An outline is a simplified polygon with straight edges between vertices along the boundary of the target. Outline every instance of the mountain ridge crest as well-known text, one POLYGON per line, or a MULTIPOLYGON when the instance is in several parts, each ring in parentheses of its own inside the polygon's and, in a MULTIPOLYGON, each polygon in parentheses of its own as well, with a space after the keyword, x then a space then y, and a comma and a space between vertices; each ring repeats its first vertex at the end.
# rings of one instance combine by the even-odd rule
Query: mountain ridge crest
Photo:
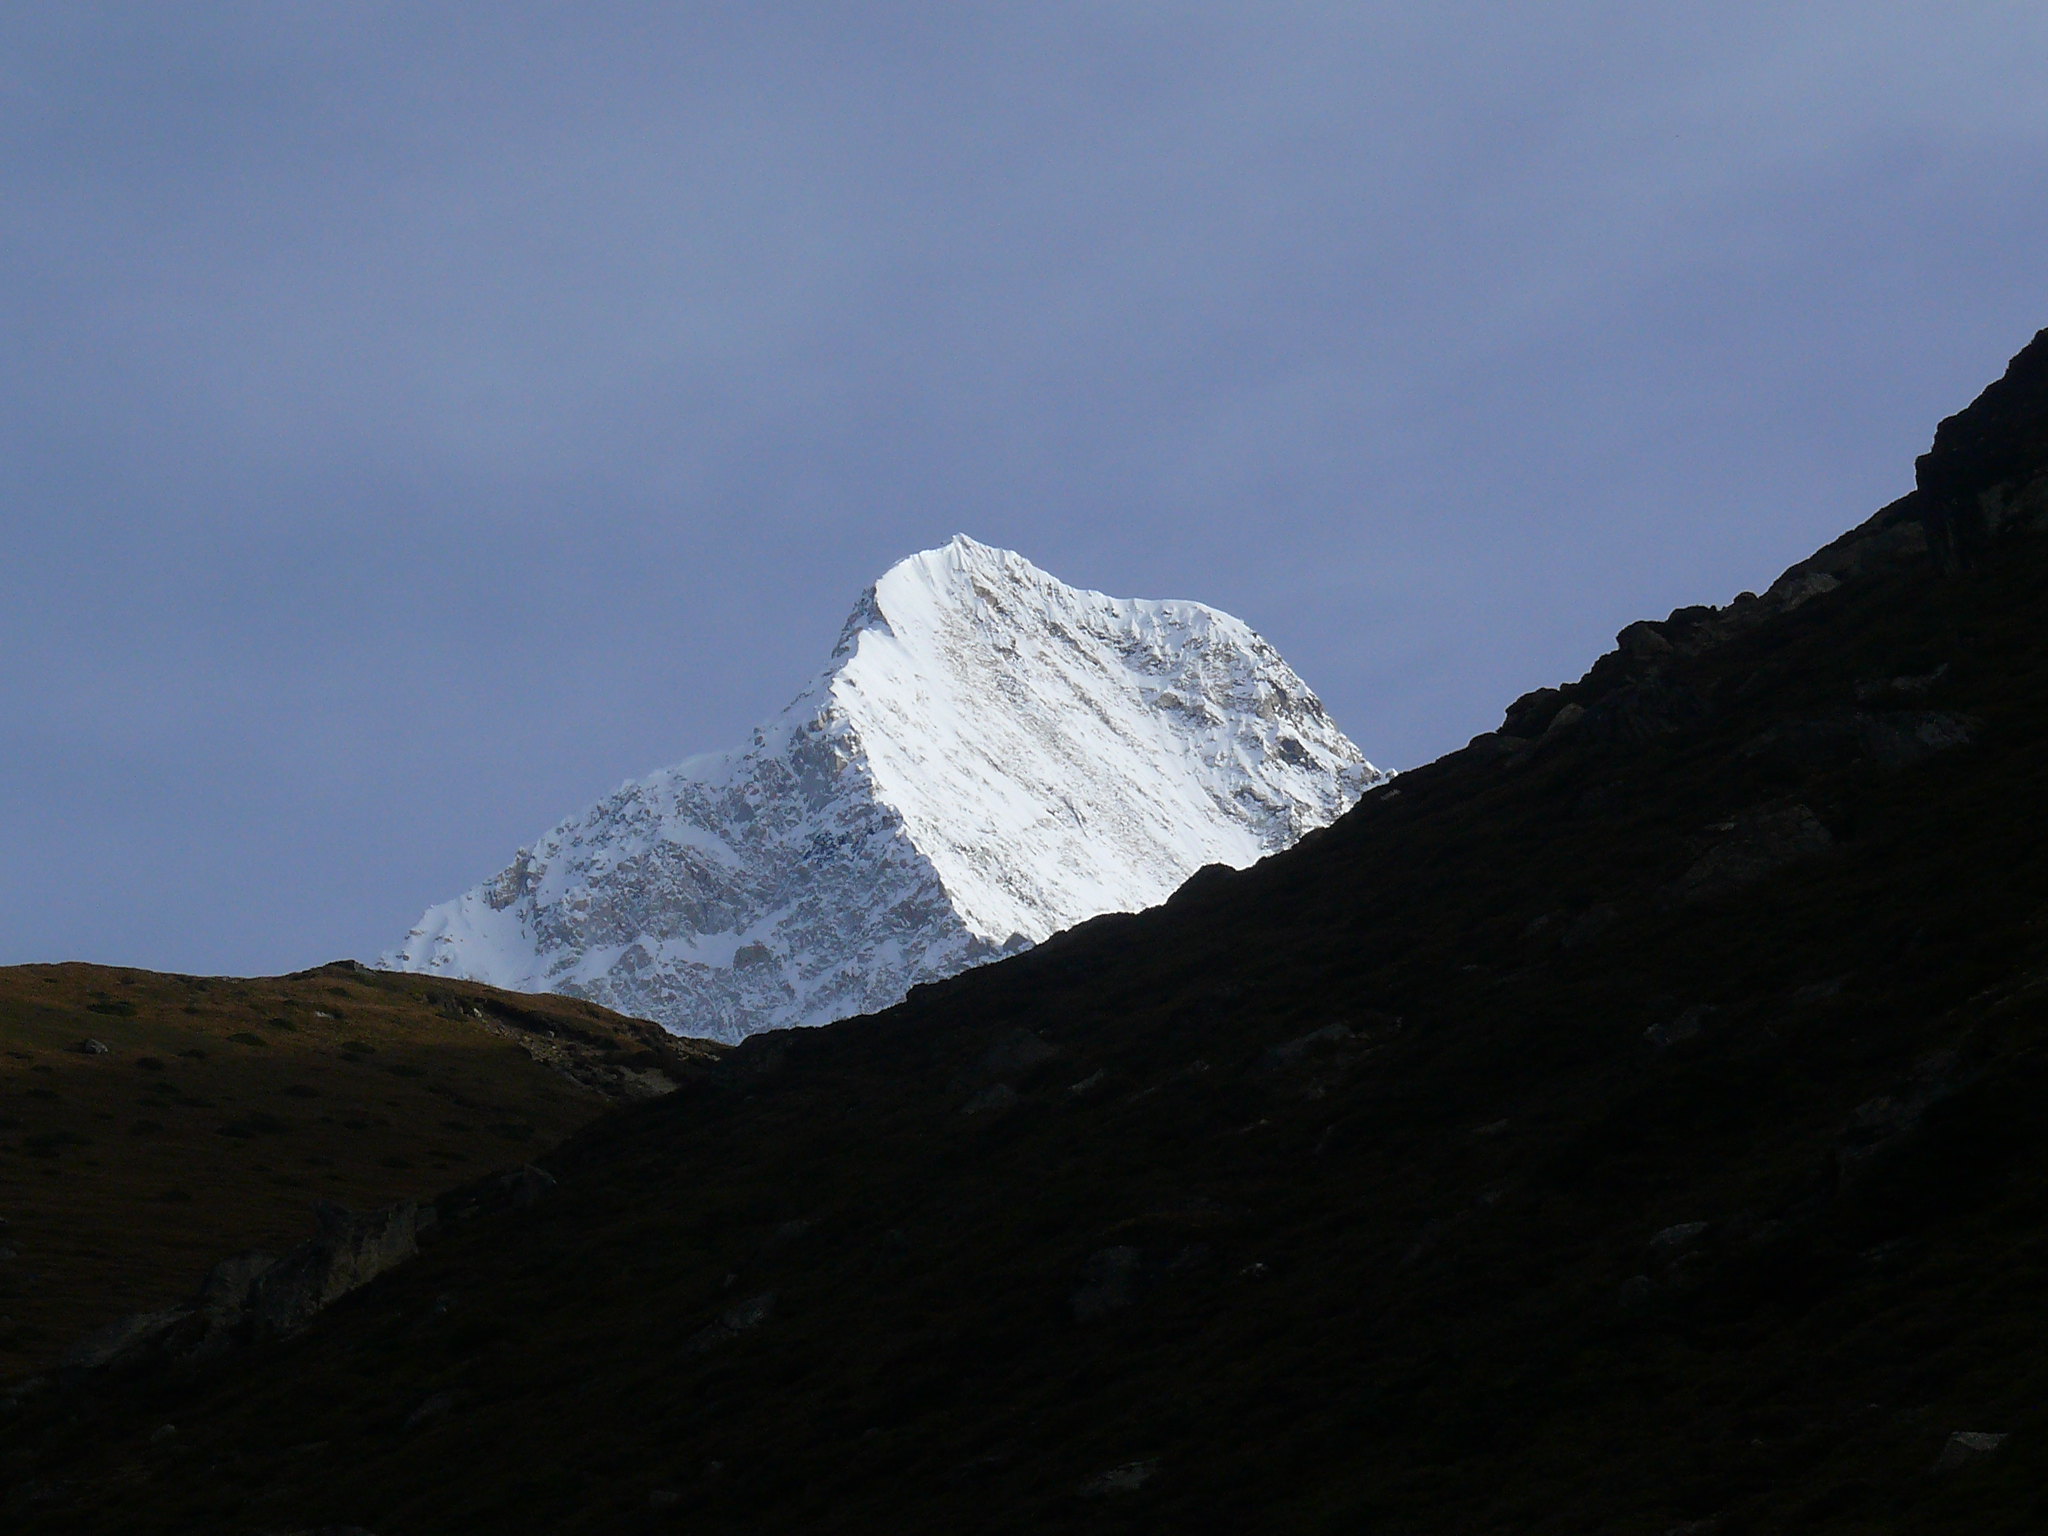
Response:
POLYGON ((962 536, 897 562, 857 599, 824 671, 736 751, 697 756, 625 784, 581 815, 559 823, 496 876, 426 914, 385 965, 586 997, 689 1033, 733 1040, 763 1028, 820 1023, 894 1003, 912 986, 1019 949, 1099 913, 1153 906, 1204 864, 1244 866, 1332 820, 1381 778, 1274 648, 1240 620, 1199 602, 1115 598, 1065 585, 1018 554, 962 536))

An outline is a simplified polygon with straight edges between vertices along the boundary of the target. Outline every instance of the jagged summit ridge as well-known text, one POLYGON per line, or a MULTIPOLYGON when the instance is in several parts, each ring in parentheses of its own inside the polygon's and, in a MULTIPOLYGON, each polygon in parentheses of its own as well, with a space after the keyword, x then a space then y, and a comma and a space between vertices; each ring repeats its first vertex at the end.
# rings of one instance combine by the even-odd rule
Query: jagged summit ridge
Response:
POLYGON ((820 1023, 893 1004, 912 986, 1027 946, 1093 915, 1154 905, 1203 864, 1246 865, 1336 818, 1381 777, 1277 652, 1240 620, 1196 602, 1118 599, 1066 586, 1023 558, 962 536, 894 565, 855 605, 824 673, 739 750, 688 760, 631 783, 548 832, 495 878, 429 911, 386 965, 585 997, 692 1034, 733 1040, 760 1029, 820 1023))

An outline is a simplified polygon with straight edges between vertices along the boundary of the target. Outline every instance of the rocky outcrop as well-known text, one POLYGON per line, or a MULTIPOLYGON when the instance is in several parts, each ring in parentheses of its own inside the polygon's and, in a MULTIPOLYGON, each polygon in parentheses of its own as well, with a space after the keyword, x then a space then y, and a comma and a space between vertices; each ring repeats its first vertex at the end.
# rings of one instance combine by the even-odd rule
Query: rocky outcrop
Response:
POLYGON ((2012 359, 2005 374, 1985 389, 1967 409, 1940 422, 1930 451, 1917 460, 1914 516, 1926 529, 1935 554, 1951 567, 1968 565, 1983 556, 2000 531, 2017 524, 2048 528, 2048 423, 2048 330, 2043 330, 2012 359))
POLYGON ((323 1201, 316 1205, 317 1234, 278 1257, 256 1251, 237 1255, 214 1266, 191 1301, 170 1309, 127 1317, 79 1343, 61 1361, 65 1369, 93 1371, 157 1361, 198 1361, 239 1346, 297 1333, 324 1307, 416 1255, 420 1233, 435 1221, 435 1208, 405 1201, 360 1215, 323 1201))
POLYGON ((1807 805, 1793 805, 1761 809, 1708 829, 1713 840, 1680 878, 1673 894, 1681 901, 1704 900, 1734 892, 1788 866, 1834 847, 1834 838, 1807 805))
POLYGON ((776 1297, 770 1292, 757 1295, 728 1308, 716 1319, 691 1337, 685 1347, 692 1353, 700 1353, 758 1327, 773 1315, 776 1297))
POLYGON ((316 1234, 279 1255, 252 1250, 216 1263, 190 1299, 174 1307, 128 1316, 76 1344, 60 1362, 60 1374, 203 1362, 242 1347, 295 1334, 328 1306, 416 1256, 422 1243, 444 1222, 463 1223, 482 1215, 523 1210, 557 1189, 557 1179, 541 1168, 527 1165, 475 1181, 425 1204, 407 1200, 359 1214, 322 1200, 315 1205, 316 1234))
MULTIPOLYGON (((1931 449, 1916 461, 1916 489, 1787 570, 1761 594, 1744 592, 1724 607, 1694 606, 1674 610, 1664 621, 1638 621, 1619 632, 1615 650, 1600 658, 1578 683, 1526 693, 1509 706, 1499 731, 1474 739, 1473 748, 1480 758, 1519 759, 1531 747, 1562 738, 1640 740, 1684 730, 1712 714, 1711 702, 1672 675, 1677 665, 1847 586, 1931 562, 1951 572, 1993 557, 2001 534, 2048 526, 2048 330, 2042 331, 1967 409, 1940 422, 1931 449)), ((1872 756, 1903 764, 1969 738, 1973 723, 1923 714, 1873 722, 1866 717, 1855 724, 1872 756)), ((1905 699, 1940 680, 1939 670, 1927 678, 1892 679, 1891 695, 1905 699)))
POLYGON ((1952 1433, 1931 1469, 1936 1472, 1950 1472, 1997 1452, 2010 1437, 2007 1433, 1956 1431, 1952 1433))
POLYGON ((326 1306, 416 1255, 420 1231, 435 1220, 435 1208, 407 1201, 361 1216, 324 1202, 316 1208, 320 1234, 253 1275, 242 1295, 240 1314, 258 1336, 284 1336, 299 1330, 326 1306))

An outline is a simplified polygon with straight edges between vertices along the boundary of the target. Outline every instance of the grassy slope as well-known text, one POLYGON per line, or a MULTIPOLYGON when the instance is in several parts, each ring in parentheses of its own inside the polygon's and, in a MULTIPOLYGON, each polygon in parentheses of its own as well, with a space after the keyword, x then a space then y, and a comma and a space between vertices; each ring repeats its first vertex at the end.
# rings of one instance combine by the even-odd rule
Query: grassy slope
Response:
POLYGON ((484 1171, 541 1154, 632 1089, 624 1065, 663 1041, 658 1030, 567 999, 513 998, 486 988, 356 972, 340 966, 278 979, 193 978, 69 963, 0 969, 0 1245, 13 1253, 0 1261, 0 1381, 45 1365, 80 1336, 122 1314, 180 1301, 218 1258, 254 1247, 282 1248, 309 1234, 314 1198, 361 1209, 434 1192, 484 1171), (578 1084, 542 1058, 563 1057, 590 1081, 578 1084), (106 1055, 79 1051, 88 1038, 109 1046, 106 1055))
POLYGON ((1668 1532, 1987 1533, 2048 1528, 2048 828, 2038 813, 2048 742, 2048 537, 2026 534, 1960 576, 1923 565, 1853 584, 1668 671, 1712 706, 1695 726, 1636 742, 1580 736, 1509 762, 1469 752, 1411 774, 1299 849, 1136 918, 1106 919, 864 1021, 748 1042, 665 1098, 596 1120, 547 1160, 561 1186, 532 1208, 454 1225, 424 1258, 340 1304, 303 1337, 212 1376, 93 1384, 32 1400, 0 1439, 0 1478, 24 1531, 292 1530, 348 1521, 390 1536, 469 1531, 996 1532, 1668 1532), (1759 749, 1773 728, 1852 707, 1861 683, 1949 668, 1912 706, 1974 715, 1980 739, 1916 765, 1759 749), (1715 901, 1674 902, 1673 886, 1731 816, 1796 800, 1831 829, 1834 848, 1715 901), (1998 1456, 1947 1475, 1928 1471, 1951 1430, 2010 1432, 1998 1456), (1698 1036, 1660 1049, 1644 1030, 1711 1007, 1698 1036), (1015 1102, 968 1113, 993 1081, 1015 1102), (1335 1023, 1352 1036, 1279 1050, 1335 1023))

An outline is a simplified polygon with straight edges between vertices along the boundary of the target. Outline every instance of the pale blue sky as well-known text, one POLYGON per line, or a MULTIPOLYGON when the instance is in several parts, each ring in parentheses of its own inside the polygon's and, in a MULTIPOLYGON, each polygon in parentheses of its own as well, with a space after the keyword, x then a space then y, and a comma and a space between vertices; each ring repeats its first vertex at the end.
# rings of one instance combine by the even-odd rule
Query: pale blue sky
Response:
POLYGON ((1212 601, 1268 633, 1376 762, 1406 767, 1464 742, 1522 690, 1579 674, 1624 622, 1751 587, 1909 486, 1912 455, 2048 318, 2048 11, 1997 4, 1023 3, 73 4, 0 7, 0 962, 79 958, 199 971, 280 970, 387 947, 418 915, 626 776, 735 741, 816 671, 857 591, 896 558, 963 530, 1104 591, 1212 601))

